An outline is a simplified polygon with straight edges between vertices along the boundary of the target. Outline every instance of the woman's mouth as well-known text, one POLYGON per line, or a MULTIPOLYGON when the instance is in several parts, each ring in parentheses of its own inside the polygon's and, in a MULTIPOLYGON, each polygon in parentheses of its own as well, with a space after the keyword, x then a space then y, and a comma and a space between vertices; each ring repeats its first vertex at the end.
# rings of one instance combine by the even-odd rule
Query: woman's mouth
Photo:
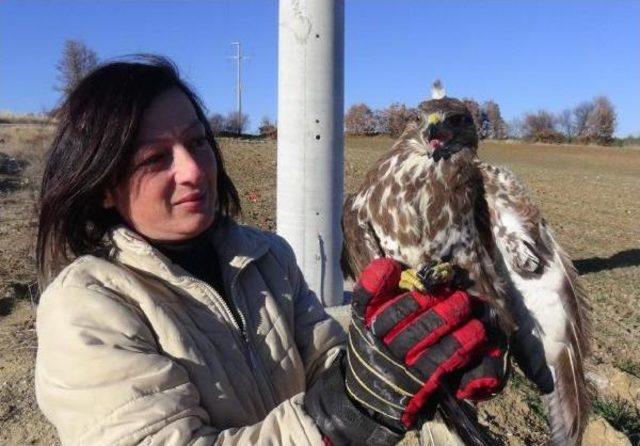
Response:
POLYGON ((195 192, 185 195, 173 203, 175 207, 176 206, 191 208, 197 208, 201 206, 205 203, 206 193, 204 192, 195 192))

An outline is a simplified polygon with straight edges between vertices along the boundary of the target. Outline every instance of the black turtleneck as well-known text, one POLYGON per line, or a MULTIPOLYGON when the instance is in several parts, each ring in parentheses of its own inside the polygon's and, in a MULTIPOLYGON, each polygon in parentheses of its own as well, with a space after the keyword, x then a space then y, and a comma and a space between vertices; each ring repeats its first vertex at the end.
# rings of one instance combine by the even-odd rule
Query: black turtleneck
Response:
POLYGON ((214 288, 223 299, 235 310, 235 306, 228 302, 224 287, 222 276, 222 271, 217 257, 209 238, 209 230, 205 230, 202 234, 191 239, 177 242, 163 242, 151 241, 152 245, 172 261, 200 280, 204 281, 214 288))

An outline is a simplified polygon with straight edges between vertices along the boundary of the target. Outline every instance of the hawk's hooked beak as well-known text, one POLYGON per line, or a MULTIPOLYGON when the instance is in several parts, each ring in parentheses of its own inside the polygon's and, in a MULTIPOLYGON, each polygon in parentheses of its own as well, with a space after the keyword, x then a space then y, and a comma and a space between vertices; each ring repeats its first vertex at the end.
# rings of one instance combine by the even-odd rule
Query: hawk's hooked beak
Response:
POLYGON ((428 144, 430 145, 434 152, 433 151, 434 158, 438 152, 442 150, 448 139, 443 133, 442 129, 442 125, 443 117, 438 113, 433 113, 428 116, 427 121, 426 135, 428 144))
POLYGON ((427 139, 429 143, 434 139, 438 133, 439 128, 442 121, 442 117, 437 113, 431 113, 427 118, 427 139))
POLYGON ((438 129, 437 128, 437 124, 428 124, 427 129, 427 140, 430 141, 433 139, 434 139, 438 129))
POLYGON ((459 151, 462 147, 452 147, 450 143, 452 136, 450 132, 443 128, 443 116, 439 113, 433 113, 428 116, 427 121, 426 135, 428 143, 433 150, 432 155, 433 159, 437 162, 441 159, 447 160, 455 153, 459 151))

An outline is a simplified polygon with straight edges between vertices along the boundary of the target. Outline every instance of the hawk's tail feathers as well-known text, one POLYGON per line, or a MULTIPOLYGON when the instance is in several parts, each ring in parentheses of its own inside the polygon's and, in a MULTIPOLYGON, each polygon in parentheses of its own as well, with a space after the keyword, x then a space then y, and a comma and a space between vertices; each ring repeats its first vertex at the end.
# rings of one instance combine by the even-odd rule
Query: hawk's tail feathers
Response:
POLYGON ((453 395, 453 392, 446 383, 442 383, 441 390, 442 400, 438 411, 446 425, 457 434, 466 446, 489 446, 496 443, 489 433, 490 431, 479 423, 476 412, 467 402, 456 399, 453 395))
POLYGON ((554 377, 554 391, 542 397, 549 414, 549 420, 551 431, 551 439, 550 444, 556 446, 571 446, 580 445, 589 414, 590 408, 590 393, 584 377, 584 372, 581 360, 574 349, 574 345, 569 344, 564 346, 555 363, 551 365, 554 377))

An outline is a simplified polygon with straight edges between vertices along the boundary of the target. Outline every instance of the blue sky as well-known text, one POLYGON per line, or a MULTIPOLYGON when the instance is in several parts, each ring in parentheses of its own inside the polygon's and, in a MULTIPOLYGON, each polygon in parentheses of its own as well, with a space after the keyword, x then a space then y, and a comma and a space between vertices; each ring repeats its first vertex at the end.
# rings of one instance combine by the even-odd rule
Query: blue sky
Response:
MULTIPOLYGON (((345 0, 345 105, 363 101, 373 107, 385 107, 396 100, 414 106, 426 96, 431 82, 440 76, 450 95, 497 101, 506 120, 543 108, 557 112, 599 95, 607 95, 618 109, 618 135, 640 134, 640 1, 538 0, 505 1, 345 0)), ((232 41, 241 41, 249 60, 244 62, 244 109, 250 114, 252 129, 257 126, 262 116, 276 117, 277 73, 277 28, 278 4, 276 0, 160 1, 87 0, 67 1, 0 0, 0 109, 23 113, 52 108, 60 97, 55 89, 57 64, 65 39, 82 39, 102 60, 130 53, 149 52, 164 54, 175 60, 188 81, 196 88, 211 112, 227 113, 235 107, 235 65, 228 57, 233 54, 232 41)))

